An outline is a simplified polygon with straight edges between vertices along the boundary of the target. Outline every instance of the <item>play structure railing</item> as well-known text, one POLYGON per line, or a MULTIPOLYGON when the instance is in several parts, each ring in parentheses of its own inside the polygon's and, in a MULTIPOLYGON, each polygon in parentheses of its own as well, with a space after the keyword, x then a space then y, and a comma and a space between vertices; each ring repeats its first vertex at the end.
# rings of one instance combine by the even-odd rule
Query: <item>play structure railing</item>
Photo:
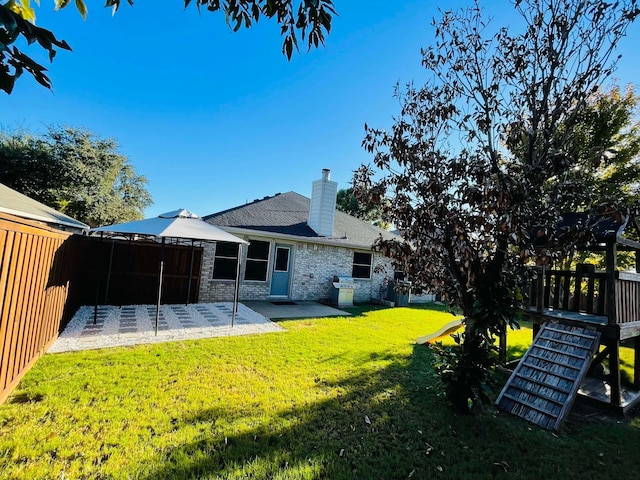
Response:
POLYGON ((557 270, 535 267, 537 274, 531 283, 528 297, 530 311, 540 313, 557 312, 561 311, 578 313, 593 317, 602 317, 603 321, 609 324, 619 324, 640 321, 640 274, 631 272, 615 272, 611 275, 601 271, 596 271, 592 265, 580 265, 574 270, 557 270), (615 305, 614 309, 609 308, 611 304, 615 305))
POLYGON ((618 272, 615 289, 616 295, 616 318, 618 324, 628 323, 640 321, 640 274, 632 272, 618 272))

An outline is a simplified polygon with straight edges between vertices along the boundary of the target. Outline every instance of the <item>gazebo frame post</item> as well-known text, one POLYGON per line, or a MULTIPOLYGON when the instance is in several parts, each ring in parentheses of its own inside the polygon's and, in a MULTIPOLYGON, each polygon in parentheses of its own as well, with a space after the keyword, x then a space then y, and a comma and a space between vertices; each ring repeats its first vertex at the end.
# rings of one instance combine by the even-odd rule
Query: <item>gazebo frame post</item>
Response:
POLYGON ((158 329, 160 309, 161 302, 162 288, 163 279, 164 271, 164 253, 165 239, 166 238, 162 237, 162 242, 160 260, 159 276, 158 291, 157 303, 156 307, 155 328, 155 335, 158 336, 158 329))
POLYGON ((105 289, 104 304, 108 304, 108 296, 109 292, 111 275, 112 271, 112 266, 114 251, 115 240, 113 237, 111 240, 111 244, 108 269, 105 289))
POLYGON ((232 312, 232 322, 231 326, 233 327, 235 322, 235 318, 238 308, 239 284, 240 269, 240 265, 242 260, 242 244, 238 243, 238 257, 237 261, 235 282, 234 289, 234 298, 232 312))
POLYGON ((190 267, 188 281, 187 296, 185 305, 188 305, 190 303, 190 299, 191 287, 193 271, 194 257, 195 249, 194 245, 194 241, 192 238, 191 243, 191 252, 190 267))
MULTIPOLYGON (((93 324, 96 325, 97 323, 97 319, 99 300, 100 277, 100 270, 96 265, 96 290, 94 310, 94 320, 93 324)), ((100 232, 100 243, 102 244, 104 240, 104 232, 100 232)))

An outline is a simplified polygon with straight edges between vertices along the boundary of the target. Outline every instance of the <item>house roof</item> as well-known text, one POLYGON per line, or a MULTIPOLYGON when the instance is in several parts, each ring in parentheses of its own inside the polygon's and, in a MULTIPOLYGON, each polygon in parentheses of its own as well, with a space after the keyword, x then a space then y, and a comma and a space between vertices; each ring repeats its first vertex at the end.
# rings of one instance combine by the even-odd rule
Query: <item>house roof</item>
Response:
POLYGON ((377 238, 381 235, 386 239, 397 238, 394 234, 343 212, 336 210, 333 237, 321 237, 307 223, 310 206, 310 199, 294 192, 288 192, 257 200, 248 204, 205 216, 204 220, 214 225, 233 231, 237 229, 254 231, 275 236, 298 237, 302 240, 312 243, 318 243, 360 247, 369 249, 377 238))
POLYGON ((52 226, 65 227, 71 227, 75 229, 86 230, 89 226, 79 221, 16 191, 0 183, 0 211, 9 214, 20 217, 44 222, 52 226))

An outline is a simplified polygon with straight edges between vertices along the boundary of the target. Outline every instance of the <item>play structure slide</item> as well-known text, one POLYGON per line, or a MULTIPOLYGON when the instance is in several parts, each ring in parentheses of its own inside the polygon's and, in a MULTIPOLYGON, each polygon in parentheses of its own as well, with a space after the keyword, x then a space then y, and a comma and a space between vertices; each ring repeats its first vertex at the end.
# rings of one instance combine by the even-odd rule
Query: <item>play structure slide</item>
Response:
POLYGON ((424 336, 419 337, 416 341, 417 344, 431 344, 440 339, 457 331, 462 325, 462 319, 458 319, 450 322, 445 325, 435 332, 424 336))

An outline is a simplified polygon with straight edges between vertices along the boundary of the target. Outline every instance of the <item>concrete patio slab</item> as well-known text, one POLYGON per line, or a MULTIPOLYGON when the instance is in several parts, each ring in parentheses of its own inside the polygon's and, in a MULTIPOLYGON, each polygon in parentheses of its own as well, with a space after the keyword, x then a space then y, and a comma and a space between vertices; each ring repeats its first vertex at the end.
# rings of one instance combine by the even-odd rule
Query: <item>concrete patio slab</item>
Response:
POLYGON ((341 316, 350 316, 351 314, 347 312, 333 307, 310 301, 279 302, 275 301, 243 301, 244 305, 272 320, 279 319, 311 318, 341 316))
POLYGON ((243 335, 284 331, 284 329, 271 321, 265 316, 240 303, 233 328, 231 324, 233 303, 229 302, 182 305, 161 305, 157 336, 155 329, 156 305, 98 306, 98 316, 94 320, 94 306, 82 306, 54 343, 46 353, 53 353, 122 346, 192 339, 243 335))

